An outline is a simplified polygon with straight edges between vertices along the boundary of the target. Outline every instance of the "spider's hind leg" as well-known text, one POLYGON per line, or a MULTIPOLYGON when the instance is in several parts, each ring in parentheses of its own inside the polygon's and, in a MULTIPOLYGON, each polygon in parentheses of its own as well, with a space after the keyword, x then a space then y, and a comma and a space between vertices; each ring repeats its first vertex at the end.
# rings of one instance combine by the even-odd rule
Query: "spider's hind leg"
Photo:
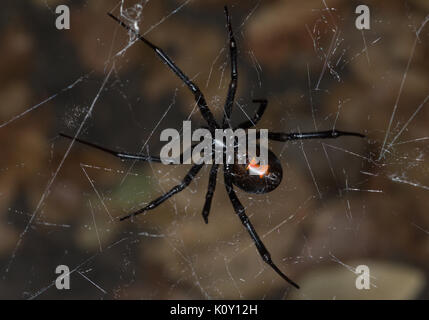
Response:
POLYGON ((196 176, 204 164, 196 164, 198 165, 193 165, 186 175, 183 179, 181 183, 175 186, 167 192, 156 199, 152 201, 145 207, 123 217, 119 219, 121 221, 125 220, 140 214, 147 211, 155 208, 174 195, 184 190, 192 181, 196 176))
POLYGON ((206 196, 206 198, 202 213, 203 218, 206 224, 208 223, 208 218, 210 211, 212 200, 216 186, 217 174, 219 165, 217 164, 213 164, 210 171, 209 182, 207 191, 206 196))
POLYGON ((264 262, 268 264, 277 274, 290 284, 299 290, 299 286, 282 272, 272 260, 270 254, 261 240, 246 214, 243 206, 237 196, 233 188, 231 175, 229 170, 228 165, 225 165, 224 176, 226 189, 234 209, 240 220, 247 230, 264 262))

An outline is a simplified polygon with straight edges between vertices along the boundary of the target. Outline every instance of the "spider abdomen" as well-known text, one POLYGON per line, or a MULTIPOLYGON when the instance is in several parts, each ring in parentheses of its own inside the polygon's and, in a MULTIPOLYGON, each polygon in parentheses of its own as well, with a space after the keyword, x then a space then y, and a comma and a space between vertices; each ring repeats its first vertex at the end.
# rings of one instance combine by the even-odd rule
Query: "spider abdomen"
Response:
POLYGON ((268 150, 268 165, 260 165, 254 162, 254 159, 248 159, 246 164, 241 164, 235 163, 232 167, 232 172, 231 172, 234 185, 235 185, 244 191, 248 193, 262 194, 270 192, 277 188, 281 184, 283 172, 281 164, 279 160, 272 151, 268 150))

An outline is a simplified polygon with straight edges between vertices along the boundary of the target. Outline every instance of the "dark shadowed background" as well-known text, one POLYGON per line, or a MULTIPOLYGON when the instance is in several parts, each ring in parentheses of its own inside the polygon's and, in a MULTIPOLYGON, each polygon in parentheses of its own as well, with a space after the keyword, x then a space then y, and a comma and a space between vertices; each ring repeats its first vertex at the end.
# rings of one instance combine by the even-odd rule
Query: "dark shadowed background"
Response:
POLYGON ((340 139, 269 144, 282 161, 284 173, 282 185, 270 194, 253 195, 238 191, 246 210, 279 267, 303 287, 298 291, 290 287, 262 262, 245 229, 238 220, 227 197, 220 171, 208 226, 201 217, 208 180, 208 166, 188 188, 153 211, 132 221, 116 222, 116 218, 137 209, 178 183, 190 165, 174 167, 155 163, 126 162, 76 143, 58 137, 60 131, 74 136, 83 125, 78 137, 122 151, 160 154, 160 132, 166 128, 180 128, 189 115, 196 127, 204 124, 191 95, 174 74, 142 43, 136 41, 105 14, 110 11, 130 20, 152 41, 163 48, 202 90, 212 110, 220 120, 230 73, 223 0, 115 1, 49 1, 35 0, 2 2, 0 20, 0 298, 113 299, 314 299, 428 299, 429 266, 429 164, 429 105, 425 104, 429 93, 429 27, 425 25, 429 7, 426 0, 370 1, 322 0, 295 1, 228 1, 239 49, 239 86, 233 119, 236 124, 257 110, 253 98, 268 98, 268 109, 257 127, 277 131, 307 131, 337 129, 365 133, 367 138, 344 137, 340 139), (55 7, 60 4, 68 4, 71 14, 71 30, 55 29, 55 7), (357 30, 355 8, 362 3, 370 6, 371 30, 357 30), (370 267, 371 290, 357 290, 355 268, 361 264, 370 267), (69 266, 71 290, 57 290, 55 284, 57 265, 69 266))

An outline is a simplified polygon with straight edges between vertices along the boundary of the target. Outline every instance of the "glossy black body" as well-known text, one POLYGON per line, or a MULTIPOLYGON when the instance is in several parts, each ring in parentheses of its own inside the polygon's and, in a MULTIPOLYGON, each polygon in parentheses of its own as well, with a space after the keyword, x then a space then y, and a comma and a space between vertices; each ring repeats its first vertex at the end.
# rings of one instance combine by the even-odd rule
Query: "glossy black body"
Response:
MULTIPOLYGON (((246 214, 245 210, 234 189, 234 185, 246 192, 260 194, 271 192, 279 186, 282 180, 283 172, 280 160, 269 150, 268 167, 265 175, 250 175, 247 167, 252 159, 245 165, 231 164, 223 164, 224 184, 229 198, 237 216, 247 231, 264 262, 269 266, 281 277, 296 288, 300 287, 282 272, 272 260, 269 252, 258 235, 250 220, 246 214)), ((230 121, 233 106, 237 87, 238 76, 237 65, 237 46, 234 36, 228 11, 225 6, 225 13, 227 20, 227 28, 229 40, 229 49, 231 65, 231 78, 224 107, 224 115, 221 126, 219 125, 209 108, 203 94, 195 83, 190 80, 162 49, 156 46, 114 15, 107 13, 110 17, 127 30, 131 32, 157 54, 161 61, 171 69, 183 82, 193 95, 200 112, 213 136, 215 130, 221 128, 233 128, 230 121)), ((122 220, 130 219, 154 209, 168 199, 186 188, 199 173, 204 164, 194 164, 180 183, 142 208, 119 219, 122 220)), ((341 136, 350 136, 365 137, 359 133, 334 130, 327 131, 300 133, 283 133, 269 132, 268 139, 272 141, 286 142, 291 140, 314 139, 326 139, 337 138, 341 136)), ((66 134, 59 134, 62 136, 92 147, 122 159, 155 162, 161 162, 160 158, 156 156, 119 152, 66 134)), ((213 163, 210 168, 209 181, 202 213, 205 222, 208 223, 208 218, 217 181, 217 176, 220 164, 213 163)), ((260 106, 251 119, 242 123, 235 128, 247 129, 256 126, 266 109, 268 100, 262 99, 252 100, 260 106)))

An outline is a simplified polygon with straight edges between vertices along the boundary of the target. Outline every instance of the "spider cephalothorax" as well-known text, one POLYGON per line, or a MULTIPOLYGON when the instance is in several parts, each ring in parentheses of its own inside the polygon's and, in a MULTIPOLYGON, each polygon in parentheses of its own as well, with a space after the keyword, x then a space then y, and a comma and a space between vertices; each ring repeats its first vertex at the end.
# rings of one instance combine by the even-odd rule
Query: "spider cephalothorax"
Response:
MULTIPOLYGON (((262 164, 256 163, 253 158, 246 155, 247 160, 245 164, 222 164, 224 175, 225 187, 235 212, 252 239, 262 259, 280 276, 295 287, 300 287, 285 275, 272 260, 270 254, 261 240, 246 214, 245 209, 238 198, 234 189, 233 184, 246 192, 260 194, 271 192, 280 185, 283 173, 281 162, 273 152, 268 149, 268 163, 262 164)), ((193 95, 203 117, 212 133, 217 129, 232 128, 230 120, 236 92, 238 78, 237 65, 237 48, 227 7, 225 7, 229 40, 229 47, 231 66, 231 78, 225 103, 222 124, 218 124, 209 108, 203 95, 197 85, 190 80, 163 50, 153 44, 132 28, 110 13, 107 14, 123 27, 131 32, 152 49, 165 64, 181 79, 193 95)), ((268 140, 284 142, 292 140, 336 138, 342 136, 350 136, 365 137, 362 134, 335 130, 317 132, 297 133, 268 132, 268 140)), ((128 219, 153 209, 175 194, 185 189, 197 175, 205 163, 201 164, 194 164, 180 183, 144 207, 119 219, 121 220, 128 219)), ((60 134, 63 136, 111 154, 122 159, 127 159, 144 161, 161 162, 160 158, 156 156, 119 152, 64 134, 60 134)), ((215 189, 219 164, 213 163, 211 167, 207 192, 202 214, 205 222, 207 223, 213 196, 215 189)), ((262 99, 252 101, 259 104, 259 108, 251 119, 238 125, 235 129, 241 128, 245 130, 255 126, 262 116, 267 106, 267 101, 262 99)))

